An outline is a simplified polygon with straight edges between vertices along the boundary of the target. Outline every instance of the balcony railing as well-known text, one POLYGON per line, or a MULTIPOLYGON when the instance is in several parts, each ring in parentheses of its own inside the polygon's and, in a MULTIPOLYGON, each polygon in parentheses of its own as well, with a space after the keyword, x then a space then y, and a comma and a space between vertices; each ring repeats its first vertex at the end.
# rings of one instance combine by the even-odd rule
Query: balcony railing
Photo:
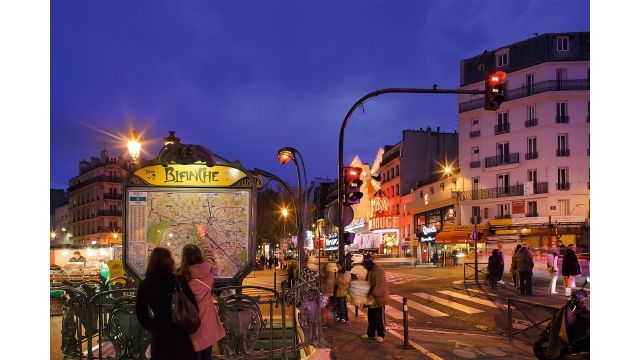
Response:
POLYGON ((471 138, 480 137, 481 133, 481 131, 479 130, 474 130, 476 131, 472 131, 469 133, 469 137, 471 138))
MULTIPOLYGON (((459 193, 459 197, 460 201, 481 200, 512 196, 524 196, 524 186, 521 184, 511 186, 506 189, 504 187, 463 191, 459 193)), ((539 194, 548 193, 548 182, 540 182, 538 183, 534 183, 534 194, 539 194)))
POLYGON ((567 115, 564 115, 560 116, 556 116, 555 118, 555 122, 558 123, 563 123, 568 124, 570 121, 570 117, 567 115))
POLYGON ((122 200, 122 194, 116 194, 108 193, 104 193, 103 195, 104 199, 122 200))
POLYGON ((494 134, 496 135, 508 133, 510 132, 510 124, 506 123, 508 124, 496 125, 494 127, 494 134))
POLYGON ((586 118, 586 122, 589 123, 590 123, 590 115, 587 115, 586 118))
POLYGON ((556 189, 559 190, 570 190, 570 183, 556 183, 556 189))
POLYGON ((501 215, 497 215, 493 218, 496 219, 510 219, 511 217, 511 215, 509 214, 505 214, 501 215))
POLYGON ((525 217, 538 217, 538 212, 533 212, 529 213, 527 213, 526 212, 525 217))
POLYGON ((570 149, 557 149, 556 152, 556 156, 561 157, 566 157, 570 156, 570 149))
POLYGON ((477 168, 481 167, 481 162, 479 159, 478 161, 474 161, 470 162, 469 166, 471 167, 469 168, 477 168))
MULTIPOLYGON (((577 79, 575 80, 549 80, 533 84, 533 87, 528 89, 523 86, 523 87, 504 92, 504 100, 505 102, 522 98, 550 91, 573 91, 590 90, 589 79, 577 79)), ((484 97, 465 102, 459 104, 459 113, 470 111, 484 107, 484 97)))
POLYGON ((88 180, 71 187, 67 190, 68 193, 79 189, 87 185, 98 182, 103 182, 122 183, 124 179, 123 177, 103 176, 98 176, 88 180))
POLYGON ((122 216, 122 210, 98 210, 98 216, 122 216))
POLYGON ((121 233, 122 231, 122 227, 118 227, 102 226, 98 226, 97 230, 99 231, 97 232, 116 233, 121 233))
POLYGON ((511 153, 507 155, 501 155, 490 157, 485 158, 485 168, 495 167, 500 165, 515 164, 519 163, 519 153, 511 153))
POLYGON ((538 152, 536 151, 532 152, 525 153, 525 160, 536 159, 538 158, 538 152))
POLYGON ((590 149, 587 149, 587 155, 590 156, 590 149))
POLYGON ((524 124, 526 128, 533 127, 538 125, 538 120, 537 118, 535 119, 525 120, 524 124))
MULTIPOLYGON (((478 216, 477 217, 477 223, 480 224, 482 220, 482 217, 478 216)), ((471 216, 470 219, 470 224, 474 224, 474 216, 471 216)))

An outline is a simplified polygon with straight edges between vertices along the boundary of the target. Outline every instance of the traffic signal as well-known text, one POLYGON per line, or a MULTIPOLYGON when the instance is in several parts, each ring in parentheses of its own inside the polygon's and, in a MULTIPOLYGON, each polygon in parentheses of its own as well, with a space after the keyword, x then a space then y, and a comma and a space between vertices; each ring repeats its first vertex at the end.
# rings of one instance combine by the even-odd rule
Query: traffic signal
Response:
POLYGON ((502 71, 497 71, 489 76, 489 77, 485 82, 485 92, 484 109, 486 110, 495 111, 499 109, 500 105, 503 101, 504 97, 502 93, 506 85, 502 83, 506 75, 506 73, 502 71))
POLYGON ((345 204, 358 204, 363 196, 363 192, 360 192, 360 188, 363 182, 360 178, 362 172, 362 168, 356 167, 346 167, 345 172, 345 204))

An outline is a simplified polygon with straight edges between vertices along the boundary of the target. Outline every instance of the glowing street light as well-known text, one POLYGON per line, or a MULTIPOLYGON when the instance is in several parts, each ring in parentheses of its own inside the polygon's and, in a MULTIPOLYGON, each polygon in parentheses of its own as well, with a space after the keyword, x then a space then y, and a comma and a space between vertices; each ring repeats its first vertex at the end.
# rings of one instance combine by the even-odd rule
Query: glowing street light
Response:
POLYGON ((131 138, 128 142, 127 145, 129 154, 132 158, 132 163, 135 164, 140 155, 141 151, 141 137, 137 137, 137 133, 134 129, 131 132, 131 138))

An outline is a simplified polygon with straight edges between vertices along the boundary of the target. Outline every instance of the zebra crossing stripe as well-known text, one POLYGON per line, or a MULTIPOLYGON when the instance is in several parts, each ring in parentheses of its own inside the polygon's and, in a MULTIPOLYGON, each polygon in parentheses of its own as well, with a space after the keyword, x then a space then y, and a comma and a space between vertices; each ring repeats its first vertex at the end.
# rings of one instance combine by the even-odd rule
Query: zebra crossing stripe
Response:
POLYGON ((472 297, 468 295, 459 294, 459 293, 451 291, 438 291, 438 293, 449 296, 458 298, 469 301, 486 306, 500 309, 505 310, 508 308, 506 304, 500 304, 494 301, 472 297))
MULTIPOLYGON (((435 317, 450 316, 447 314, 439 311, 416 302, 412 300, 408 299, 407 303, 411 308, 419 311, 425 314, 435 317)), ((391 299, 398 302, 403 303, 403 297, 398 295, 390 295, 391 299)), ((402 319, 402 312, 394 309, 398 313, 400 314, 399 317, 392 314, 390 315, 398 319, 402 319)), ((385 309, 386 312, 389 313, 389 311, 385 309)), ((410 314, 408 318, 411 318, 410 314)))
POLYGON ((479 309, 468 306, 449 300, 434 296, 429 294, 421 293, 415 293, 411 294, 439 304, 451 307, 457 310, 459 310, 468 314, 480 313, 485 311, 479 309))

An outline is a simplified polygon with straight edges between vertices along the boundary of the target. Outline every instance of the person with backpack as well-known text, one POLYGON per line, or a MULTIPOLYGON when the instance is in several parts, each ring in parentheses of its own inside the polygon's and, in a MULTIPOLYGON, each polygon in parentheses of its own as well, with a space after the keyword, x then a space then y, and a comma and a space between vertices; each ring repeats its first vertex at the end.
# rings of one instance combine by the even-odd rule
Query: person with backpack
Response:
POLYGON ((144 278, 140 283, 136 296, 136 317, 143 328, 150 331, 151 335, 150 353, 153 360, 197 360, 195 351, 189 335, 178 328, 172 319, 171 301, 176 281, 178 281, 188 299, 197 306, 197 302, 184 276, 174 274, 175 264, 170 251, 166 248, 156 246, 151 253, 144 278), (154 313, 151 318, 149 309, 154 313))

